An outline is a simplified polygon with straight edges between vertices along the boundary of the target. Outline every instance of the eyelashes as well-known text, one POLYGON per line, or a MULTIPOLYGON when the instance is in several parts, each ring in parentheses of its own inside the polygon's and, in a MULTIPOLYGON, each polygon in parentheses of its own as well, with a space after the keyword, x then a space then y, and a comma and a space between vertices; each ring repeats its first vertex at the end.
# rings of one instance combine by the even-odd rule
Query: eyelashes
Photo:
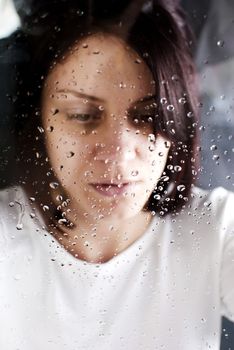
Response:
MULTIPOLYGON (((85 125, 93 124, 97 124, 103 121, 103 117, 99 115, 88 113, 70 113, 68 114, 67 115, 67 119, 70 120, 75 120, 78 124, 85 125)), ((149 115, 139 115, 135 116, 127 117, 130 124, 136 127, 151 126, 153 126, 153 120, 154 120, 153 116, 149 115)))
POLYGON ((82 125, 96 124, 102 120, 103 118, 99 115, 97 115, 89 113, 69 113, 71 114, 67 114, 67 119, 70 120, 74 120, 78 123, 82 125))

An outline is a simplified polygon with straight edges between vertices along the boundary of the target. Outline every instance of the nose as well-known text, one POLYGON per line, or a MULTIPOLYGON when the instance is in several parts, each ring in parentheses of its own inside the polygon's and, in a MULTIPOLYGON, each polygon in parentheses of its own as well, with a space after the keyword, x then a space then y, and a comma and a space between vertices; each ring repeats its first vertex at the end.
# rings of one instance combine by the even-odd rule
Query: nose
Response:
POLYGON ((126 163, 136 158, 138 153, 138 149, 136 139, 136 134, 134 134, 132 130, 129 130, 125 124, 117 125, 115 123, 106 128, 102 135, 102 139, 101 142, 96 144, 96 160, 107 162, 126 163))

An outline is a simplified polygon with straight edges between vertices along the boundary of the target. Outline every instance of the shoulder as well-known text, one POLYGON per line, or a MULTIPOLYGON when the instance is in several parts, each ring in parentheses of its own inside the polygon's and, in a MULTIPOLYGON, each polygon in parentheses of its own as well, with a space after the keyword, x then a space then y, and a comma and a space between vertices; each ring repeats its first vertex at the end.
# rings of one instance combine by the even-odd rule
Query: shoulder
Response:
POLYGON ((24 196, 24 189, 19 186, 11 186, 13 187, 9 187, 0 190, 0 205, 1 211, 7 204, 9 207, 10 202, 14 202, 15 200, 19 200, 23 198, 24 196))
POLYGON ((231 233, 234 228, 234 193, 227 190, 221 187, 216 188, 212 190, 205 190, 197 187, 193 187, 190 200, 187 206, 182 215, 184 218, 189 215, 190 219, 189 223, 193 222, 196 227, 202 228, 204 234, 214 233, 218 234, 220 238, 224 238, 227 233, 231 233))
POLYGON ((206 190, 193 186, 190 197, 186 205, 181 211, 170 218, 172 223, 173 229, 180 233, 182 238, 190 242, 190 236, 204 240, 213 244, 219 244, 224 240, 226 236, 233 232, 234 226, 234 194, 220 187, 212 190, 206 190))
POLYGON ((0 218, 2 222, 4 222, 15 215, 16 215, 21 211, 25 204, 25 195, 23 190, 21 187, 15 186, 17 187, 11 187, 4 189, 0 191, 0 218))
POLYGON ((5 244, 12 240, 12 238, 16 232, 22 229, 22 219, 24 215, 26 205, 25 196, 24 190, 20 187, 10 187, 0 191, 0 242, 5 244))
POLYGON ((214 215, 222 219, 224 215, 230 216, 234 208, 234 193, 227 190, 222 187, 219 187, 209 191, 196 187, 192 189, 191 195, 190 208, 197 211, 202 212, 210 212, 210 215, 214 215))

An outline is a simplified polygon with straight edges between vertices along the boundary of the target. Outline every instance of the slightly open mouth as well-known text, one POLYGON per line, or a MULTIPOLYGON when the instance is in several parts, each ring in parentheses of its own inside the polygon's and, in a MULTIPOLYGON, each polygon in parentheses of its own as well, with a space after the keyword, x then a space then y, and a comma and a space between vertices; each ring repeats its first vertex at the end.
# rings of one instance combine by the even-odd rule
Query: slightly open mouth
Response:
POLYGON ((110 184, 90 184, 97 192, 105 196, 111 197, 116 196, 122 195, 131 185, 132 187, 134 183, 126 183, 116 184, 112 184, 108 183, 110 184))

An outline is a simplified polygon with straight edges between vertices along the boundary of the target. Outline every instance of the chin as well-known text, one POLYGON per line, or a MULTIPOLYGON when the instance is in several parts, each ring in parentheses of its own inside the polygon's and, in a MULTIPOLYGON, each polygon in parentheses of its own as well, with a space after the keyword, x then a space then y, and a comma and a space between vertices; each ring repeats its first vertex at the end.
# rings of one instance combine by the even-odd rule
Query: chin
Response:
POLYGON ((141 212, 144 206, 143 204, 139 206, 139 202, 136 206, 136 200, 132 201, 127 200, 129 201, 123 201, 113 202, 106 205, 101 205, 100 202, 98 207, 92 209, 92 211, 94 210, 95 211, 97 215, 103 215, 103 217, 108 218, 122 220, 129 219, 136 216, 137 215, 141 212))
POLYGON ((75 188, 70 198, 73 198, 72 203, 73 209, 79 213, 87 213, 93 217, 100 217, 120 219, 122 220, 131 218, 142 212, 143 209, 148 199, 143 191, 136 193, 134 197, 130 194, 126 196, 118 196, 114 198, 90 192, 82 192, 76 193, 75 188))

